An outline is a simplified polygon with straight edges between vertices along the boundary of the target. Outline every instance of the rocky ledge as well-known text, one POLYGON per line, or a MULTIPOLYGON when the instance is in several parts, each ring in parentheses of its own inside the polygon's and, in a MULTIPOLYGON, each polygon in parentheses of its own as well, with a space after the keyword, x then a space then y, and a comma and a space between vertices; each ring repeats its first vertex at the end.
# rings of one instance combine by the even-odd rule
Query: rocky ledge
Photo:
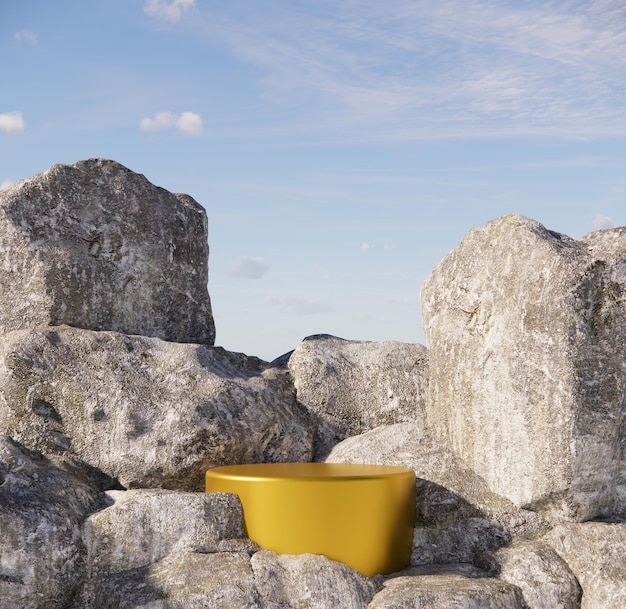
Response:
POLYGON ((416 344, 352 341, 326 335, 312 336, 273 363, 213 346, 215 333, 208 291, 207 221, 203 208, 187 195, 169 193, 113 161, 92 159, 69 166, 60 165, 0 192, 0 609, 355 608, 622 609, 626 602, 626 227, 602 230, 575 241, 523 216, 506 215, 474 230, 431 273, 422 288, 422 309, 429 348, 416 344), (318 555, 279 555, 260 548, 245 536, 241 507, 236 495, 202 492, 202 475, 208 467, 225 464, 315 460, 403 465, 417 474, 417 515, 410 568, 370 579, 342 564, 318 555))

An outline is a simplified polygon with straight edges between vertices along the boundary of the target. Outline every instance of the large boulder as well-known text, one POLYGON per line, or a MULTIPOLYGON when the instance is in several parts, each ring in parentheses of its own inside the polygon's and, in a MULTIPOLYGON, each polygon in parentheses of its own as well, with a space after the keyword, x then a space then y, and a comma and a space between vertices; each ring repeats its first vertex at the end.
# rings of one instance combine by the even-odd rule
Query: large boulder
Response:
POLYGON ((74 455, 117 480, 125 487, 160 487, 181 490, 202 490, 206 468, 233 463, 288 461, 309 461, 312 453, 313 431, 307 414, 297 403, 289 375, 256 358, 229 352, 217 347, 163 341, 157 338, 130 336, 113 332, 96 332, 63 326, 13 332, 0 338, 0 433, 6 433, 27 446, 49 454, 57 453, 74 455))
POLYGON ((82 328, 148 335, 179 342, 214 343, 215 331, 207 285, 208 277, 208 226, 205 210, 189 196, 171 193, 150 183, 144 176, 134 173, 116 162, 102 159, 90 159, 71 165, 56 165, 43 173, 0 190, 0 333, 37 326, 66 324, 82 328))
POLYGON ((626 342, 626 229, 612 229, 589 235, 580 241, 548 230, 539 223, 519 215, 504 216, 468 233, 459 246, 438 265, 422 285, 422 310, 429 350, 430 379, 428 417, 439 440, 451 447, 494 491, 521 506, 552 511, 553 517, 579 520, 626 511, 624 464, 626 393, 624 346, 626 342))
POLYGON ((72 464, 61 461, 55 462, 27 449, 5 436, 0 436, 0 609, 14 609, 22 606, 31 609, 65 609, 78 590, 85 572, 86 554, 81 539, 81 522, 88 512, 97 505, 98 491, 83 478, 74 476, 74 472, 81 473, 72 464))
POLYGON ((315 454, 320 459, 336 444, 347 437, 358 435, 380 425, 411 421, 424 425, 428 380, 428 357, 426 347, 416 344, 392 342, 351 341, 328 335, 314 335, 301 342, 289 358, 288 364, 297 392, 298 400, 318 419, 319 425, 315 454))
POLYGON ((583 590, 581 609, 623 609, 626 605, 626 523, 586 522, 584 523, 568 523, 557 526, 543 538, 562 557, 578 580, 583 590))

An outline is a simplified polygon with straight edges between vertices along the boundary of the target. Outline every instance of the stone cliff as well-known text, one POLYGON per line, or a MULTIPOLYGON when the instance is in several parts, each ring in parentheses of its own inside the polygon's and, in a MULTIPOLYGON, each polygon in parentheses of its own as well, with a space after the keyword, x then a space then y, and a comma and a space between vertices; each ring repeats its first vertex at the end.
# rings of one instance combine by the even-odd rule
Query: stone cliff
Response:
POLYGON ((626 606, 626 244, 626 228, 597 231, 577 241, 521 216, 503 216, 472 232, 432 271, 422 288, 422 310, 429 347, 406 343, 349 341, 326 335, 311 336, 273 363, 213 346, 215 333, 208 290, 207 218, 202 207, 188 196, 169 193, 112 160, 92 159, 69 166, 60 165, 0 192, 0 609, 210 608, 395 609, 406 608, 617 609, 626 606), (315 460, 403 465, 417 474, 417 515, 410 568, 371 579, 321 555, 278 555, 260 548, 245 536, 240 503, 235 495, 202 493, 202 475, 208 467, 224 464, 315 460))

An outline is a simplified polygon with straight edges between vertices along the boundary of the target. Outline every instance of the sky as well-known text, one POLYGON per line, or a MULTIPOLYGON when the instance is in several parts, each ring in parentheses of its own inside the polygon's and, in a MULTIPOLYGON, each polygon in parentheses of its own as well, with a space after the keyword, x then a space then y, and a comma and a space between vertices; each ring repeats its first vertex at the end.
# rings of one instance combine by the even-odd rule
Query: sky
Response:
POLYGON ((506 213, 523 214, 576 239, 591 231, 626 224, 626 3, 622 0, 105 0, 0 0, 0 187, 41 172, 55 164, 95 157, 114 159, 170 191, 187 193, 205 207, 209 222, 209 286, 219 346, 270 360, 294 348, 307 335, 325 333, 352 340, 425 342, 419 304, 421 282, 470 230, 506 213))

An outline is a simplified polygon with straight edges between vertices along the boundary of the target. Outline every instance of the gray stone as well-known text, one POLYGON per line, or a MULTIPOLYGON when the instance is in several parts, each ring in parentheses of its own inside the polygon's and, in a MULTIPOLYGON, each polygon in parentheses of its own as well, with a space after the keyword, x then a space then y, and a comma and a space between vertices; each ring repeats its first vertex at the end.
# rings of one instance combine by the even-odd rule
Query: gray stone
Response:
POLYGON ((96 504, 97 490, 73 476, 69 466, 61 461, 56 463, 24 448, 6 436, 0 436, 0 609, 14 609, 22 607, 30 609, 65 609, 80 585, 85 565, 85 551, 81 541, 81 522, 86 513, 96 504))
POLYGON ((565 561, 578 580, 583 590, 581 609, 623 609, 626 605, 626 524, 595 522, 571 523, 559 525, 543 538, 565 561))
POLYGON ((518 508, 506 499, 490 491, 485 481, 469 469, 451 450, 436 442, 415 423, 401 423, 396 425, 381 426, 367 433, 347 439, 335 446, 325 461, 381 464, 409 467, 415 471, 417 479, 417 519, 419 524, 435 527, 426 537, 417 530, 415 540, 416 544, 412 564, 423 564, 431 556, 440 558, 453 543, 459 543, 455 550, 459 558, 466 559, 510 540, 511 536, 536 534, 545 530, 546 524, 539 514, 518 508), (425 558, 420 554, 426 540, 435 541, 433 535, 437 536, 441 549, 431 549, 425 558))
POLYGON ((426 570, 422 574, 402 575, 385 580, 383 589, 375 595, 367 609, 456 609, 460 608, 467 609, 526 609, 521 592, 517 587, 494 578, 466 575, 466 570, 459 571, 455 565, 446 565, 426 570))
POLYGON ((290 356, 288 366, 292 375, 298 399, 319 421, 318 437, 316 441, 316 456, 321 458, 338 442, 349 436, 357 435, 383 424, 413 421, 423 424, 428 384, 428 362, 427 349, 423 345, 395 342, 350 341, 327 335, 315 335, 303 340, 290 356))
POLYGON ((536 541, 514 540, 512 544, 494 551, 490 558, 491 565, 498 573, 499 578, 520 588, 528 609, 579 609, 582 591, 576 578, 563 559, 547 543, 536 541))
POLYGON ((501 547, 510 541, 510 535, 493 520, 486 518, 473 518, 469 517, 448 525, 440 526, 416 526, 414 530, 411 564, 416 565, 462 563, 480 564, 483 559, 483 554, 491 549, 501 547))
POLYGON ((179 552, 147 567, 116 574, 104 580, 101 587, 92 599, 74 609, 265 609, 259 598, 250 564, 250 558, 247 554, 233 553, 202 554, 197 553, 179 552))
POLYGON ((299 609, 365 609, 376 591, 376 586, 372 580, 341 563, 331 560, 324 556, 311 554, 295 555, 278 555, 265 549, 253 555, 251 562, 256 584, 266 609, 279 609, 285 607, 299 609))
POLYGON ((430 376, 428 418, 439 440, 451 447, 494 491, 519 505, 550 512, 555 519, 583 519, 625 510, 624 500, 624 466, 620 466, 620 451, 624 450, 626 395, 624 348, 626 341, 626 230, 614 229, 590 235, 580 242, 546 229, 540 224, 522 216, 504 216, 468 233, 459 246, 436 267, 422 286, 422 310, 429 350, 430 376))
POLYGON ((158 337, 178 342, 214 343, 215 329, 207 287, 208 275, 208 225, 205 210, 189 196, 170 193, 116 162, 102 159, 90 159, 71 165, 56 165, 42 174, 17 182, 0 192, 0 333, 46 325, 67 325, 96 330, 110 330, 158 337))
POLYGON ((184 551, 205 553, 221 551, 221 541, 245 538, 240 500, 236 495, 225 493, 184 493, 171 491, 142 489, 125 491, 109 491, 106 496, 113 504, 93 514, 85 522, 83 528, 83 540, 87 549, 88 569, 92 575, 99 577, 148 565, 160 560, 169 554, 184 551))
POLYGON ((203 491, 205 470, 213 466, 234 463, 311 460, 313 432, 307 413, 297 404, 288 373, 259 360, 216 347, 168 342, 153 338, 84 330, 64 326, 9 333, 0 339, 0 433, 8 434, 29 447, 48 453, 72 454, 121 482, 124 487, 160 487, 181 490, 203 491))

